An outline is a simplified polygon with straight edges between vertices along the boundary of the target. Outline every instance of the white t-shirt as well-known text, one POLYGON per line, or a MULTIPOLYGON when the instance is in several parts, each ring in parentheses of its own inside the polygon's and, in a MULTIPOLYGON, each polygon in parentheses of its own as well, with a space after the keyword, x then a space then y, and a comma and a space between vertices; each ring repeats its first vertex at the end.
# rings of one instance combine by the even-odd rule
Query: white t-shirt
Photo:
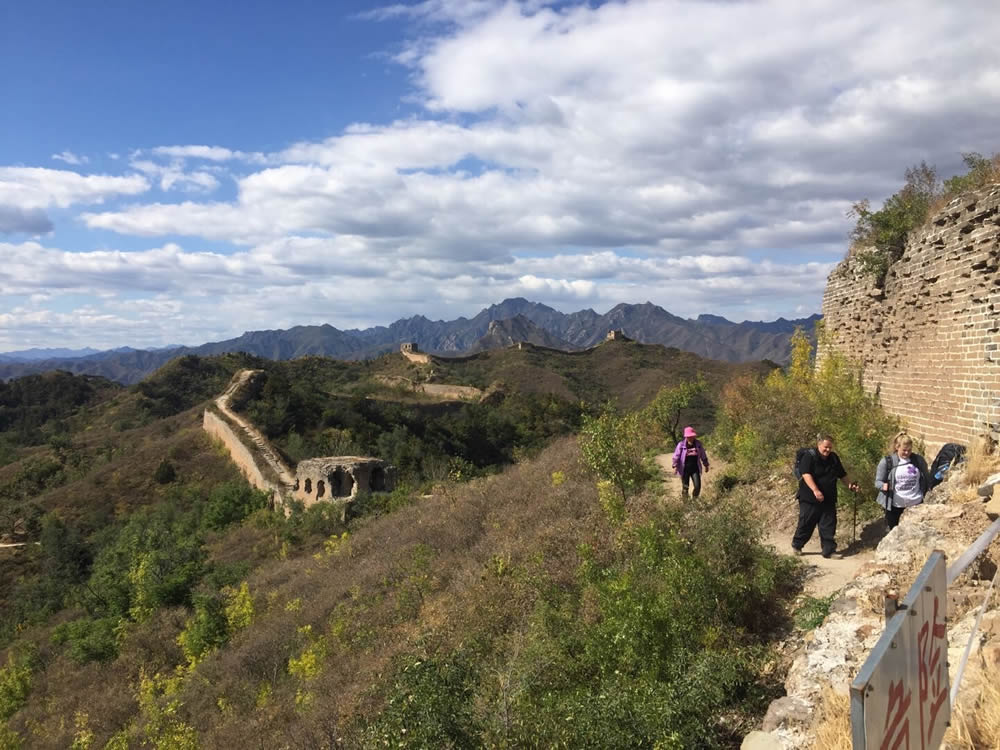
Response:
POLYGON ((920 488, 920 473, 917 467, 908 459, 899 458, 899 463, 895 471, 895 480, 892 507, 903 508, 909 507, 922 503, 923 495, 920 488))

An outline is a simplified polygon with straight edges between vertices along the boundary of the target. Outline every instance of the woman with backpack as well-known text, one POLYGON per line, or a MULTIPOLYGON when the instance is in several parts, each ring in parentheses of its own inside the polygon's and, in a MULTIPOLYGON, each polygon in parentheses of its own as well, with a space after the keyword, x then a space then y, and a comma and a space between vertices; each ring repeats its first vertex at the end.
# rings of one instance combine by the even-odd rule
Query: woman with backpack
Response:
POLYGON ((690 426, 685 426, 683 433, 683 438, 675 448, 672 461, 672 467, 681 478, 682 484, 682 496, 687 498, 688 494, 689 483, 693 483, 693 498, 699 498, 701 488, 701 468, 703 464, 705 473, 709 472, 709 464, 705 450, 701 442, 697 438, 697 432, 690 426))
POLYGON ((881 459, 876 470, 875 487, 879 492, 877 500, 885 511, 885 518, 889 531, 896 527, 905 508, 920 504, 930 487, 930 476, 925 459, 918 454, 912 452, 913 439, 903 431, 895 436, 893 443, 893 452, 881 459))

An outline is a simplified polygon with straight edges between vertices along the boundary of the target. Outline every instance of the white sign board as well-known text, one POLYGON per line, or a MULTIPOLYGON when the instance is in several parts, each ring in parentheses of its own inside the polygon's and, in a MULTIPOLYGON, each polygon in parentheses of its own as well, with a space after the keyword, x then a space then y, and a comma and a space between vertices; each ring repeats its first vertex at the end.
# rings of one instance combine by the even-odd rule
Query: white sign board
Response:
POLYGON ((853 747, 858 750, 935 750, 939 747, 950 716, 947 652, 947 628, 946 624, 947 592, 945 556, 941 551, 934 551, 869 656, 851 687, 851 712, 853 747))

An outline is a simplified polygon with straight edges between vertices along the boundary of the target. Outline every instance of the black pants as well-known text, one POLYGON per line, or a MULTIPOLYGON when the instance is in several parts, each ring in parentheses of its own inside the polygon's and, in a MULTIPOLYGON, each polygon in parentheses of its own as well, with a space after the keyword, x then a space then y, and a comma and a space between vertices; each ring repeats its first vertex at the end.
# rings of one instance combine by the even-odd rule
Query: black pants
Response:
POLYGON ((682 496, 687 496, 689 491, 689 480, 693 485, 693 491, 692 496, 695 498, 699 497, 701 488, 701 481, 700 470, 697 469, 690 471, 685 468, 682 472, 682 496))
POLYGON ((888 529, 891 530, 897 526, 898 526, 901 516, 905 508, 899 508, 893 507, 885 511, 885 519, 888 529))
POLYGON ((832 555, 836 548, 835 540, 837 523, 836 502, 827 500, 823 502, 811 503, 799 501, 799 518, 797 528, 793 538, 792 545, 797 549, 802 549, 812 536, 818 524, 822 551, 824 556, 832 555))

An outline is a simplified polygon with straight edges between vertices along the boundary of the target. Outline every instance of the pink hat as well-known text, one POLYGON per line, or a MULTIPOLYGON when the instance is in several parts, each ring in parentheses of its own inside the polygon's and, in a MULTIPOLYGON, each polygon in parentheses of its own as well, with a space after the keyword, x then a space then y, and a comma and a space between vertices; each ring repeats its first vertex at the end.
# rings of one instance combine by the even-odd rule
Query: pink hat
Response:
POLYGON ((683 435, 685 438, 690 437, 697 437, 697 432, 690 426, 684 427, 683 435))

